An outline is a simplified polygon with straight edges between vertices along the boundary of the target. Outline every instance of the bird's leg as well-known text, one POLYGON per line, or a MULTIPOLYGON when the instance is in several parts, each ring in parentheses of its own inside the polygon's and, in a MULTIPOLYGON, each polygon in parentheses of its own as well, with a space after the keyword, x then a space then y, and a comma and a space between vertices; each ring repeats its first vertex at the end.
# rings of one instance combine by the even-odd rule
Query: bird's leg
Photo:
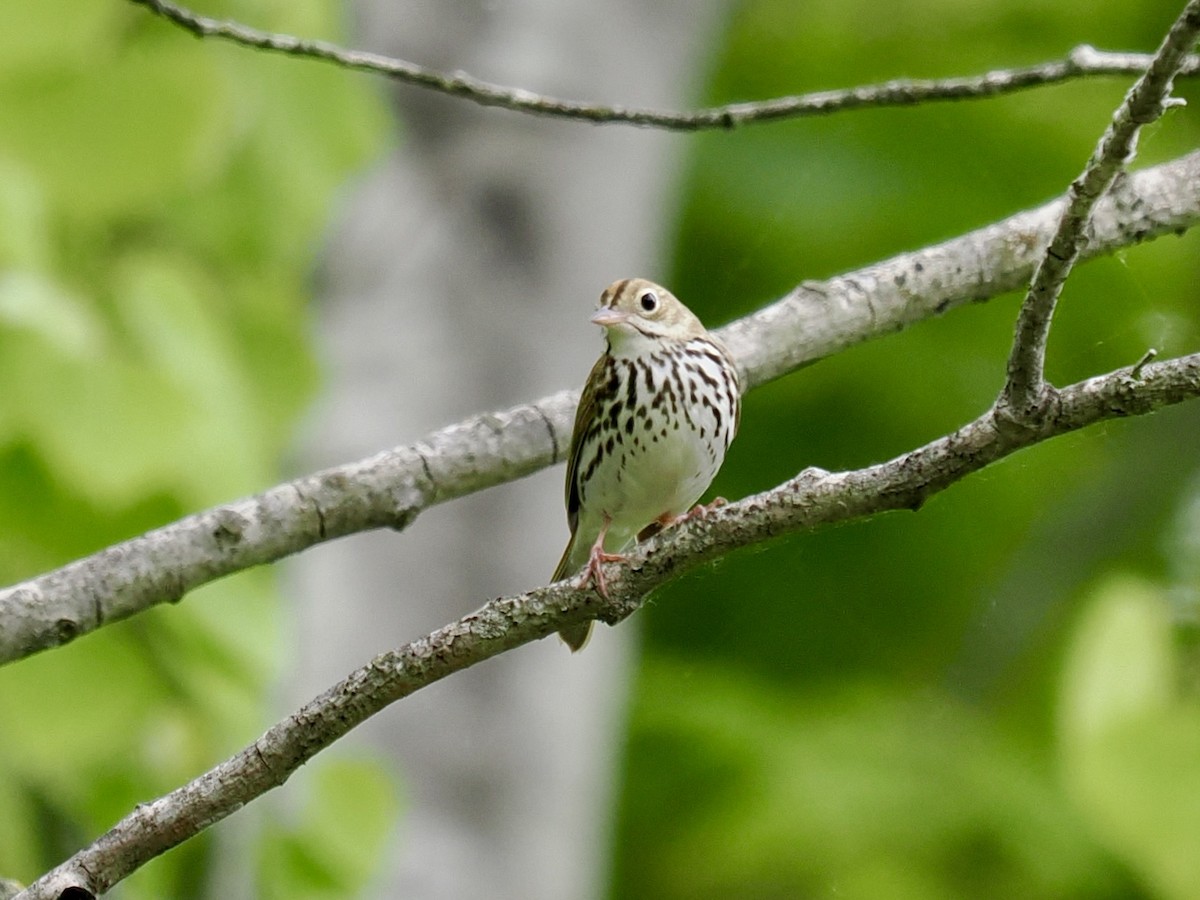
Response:
POLYGON ((606 579, 602 567, 604 563, 623 561, 626 557, 621 554, 609 553, 605 551, 603 547, 607 532, 611 524, 611 517, 606 514, 598 536, 590 551, 588 561, 576 586, 579 590, 586 587, 589 582, 593 583, 597 591, 603 598, 608 599, 606 579))
POLYGON ((674 518, 668 514, 664 514, 646 526, 637 534, 637 542, 643 542, 661 532, 664 528, 673 523, 674 518))
POLYGON ((659 533, 666 528, 685 518, 675 516, 669 512, 665 512, 658 517, 640 531, 637 536, 637 541, 642 542, 659 533))
POLYGON ((668 527, 695 519, 702 519, 718 508, 728 504, 724 497, 717 497, 710 504, 704 505, 698 504, 682 515, 676 517, 669 512, 663 513, 639 532, 637 536, 638 542, 642 542, 659 533, 668 527))
MULTIPOLYGON (((603 564, 624 561, 627 556, 617 553, 609 553, 604 550, 604 543, 612 518, 606 514, 598 536, 591 549, 588 560, 576 585, 579 590, 592 583, 601 596, 608 600, 606 577, 603 572, 603 564)), ((666 511, 637 533, 637 540, 641 542, 657 534, 667 527, 694 519, 702 519, 716 509, 728 504, 724 498, 718 497, 706 505, 698 504, 681 516, 676 516, 666 511)))

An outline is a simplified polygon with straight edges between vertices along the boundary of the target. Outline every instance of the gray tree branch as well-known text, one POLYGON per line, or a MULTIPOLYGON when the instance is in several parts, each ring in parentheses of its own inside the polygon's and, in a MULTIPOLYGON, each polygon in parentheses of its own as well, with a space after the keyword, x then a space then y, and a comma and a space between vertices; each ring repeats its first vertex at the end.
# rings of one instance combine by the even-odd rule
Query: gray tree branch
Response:
POLYGON ((894 510, 918 508, 931 495, 1019 449, 1108 419, 1144 414, 1200 395, 1200 353, 1159 363, 1143 363, 1064 388, 1031 426, 1014 430, 994 408, 957 431, 889 461, 859 470, 834 473, 809 468, 781 486, 692 519, 636 547, 625 562, 607 566, 608 599, 569 580, 491 601, 467 616, 403 647, 383 653, 305 705, 234 756, 175 791, 135 809, 103 836, 31 885, 19 900, 58 900, 70 888, 99 895, 156 856, 214 824, 272 788, 282 785, 303 763, 374 714, 423 687, 484 660, 554 633, 565 625, 595 618, 614 625, 639 609, 650 592, 677 577, 733 551, 784 535, 894 510))
POLYGON ((1019 315, 1003 393, 1003 409, 1019 423, 1036 416, 1036 411, 1053 398, 1043 375, 1046 349, 1054 309, 1064 283, 1078 258, 1095 205, 1127 163, 1133 159, 1139 129, 1161 117, 1169 107, 1184 103, 1171 97, 1173 83, 1200 35, 1200 0, 1190 0, 1164 38, 1148 68, 1130 89, 1080 175, 1070 185, 1064 210, 1053 237, 1036 270, 1019 315))
MULTIPOLYGON (((346 49, 328 42, 263 31, 232 21, 206 17, 168 0, 131 0, 197 36, 227 40, 247 47, 328 62, 347 69, 369 72, 484 105, 527 113, 599 123, 620 123, 678 131, 729 129, 745 124, 828 114, 856 108, 912 105, 923 102, 980 99, 1085 77, 1138 74, 1144 72, 1152 59, 1146 54, 1104 52, 1083 44, 1062 59, 1026 67, 993 70, 976 76, 930 80, 898 79, 879 84, 723 105, 691 111, 665 111, 577 101, 541 95, 529 90, 491 83, 462 72, 444 73, 418 64, 365 51, 346 49)), ((1200 58, 1190 57, 1180 71, 1190 75, 1200 71, 1200 58)))
MULTIPOLYGON (((257 495, 197 513, 0 592, 0 664, 23 658, 164 602, 176 602, 192 589, 231 572, 278 560, 329 539, 383 526, 402 530, 426 507, 528 475, 564 458, 578 393, 564 390, 533 403, 475 417, 439 430, 412 444, 287 482, 257 495)), ((1026 284, 1064 211, 1061 199, 943 243, 819 283, 806 283, 778 301, 717 331, 733 351, 750 389, 859 342, 896 331, 959 306, 985 300, 1026 284)), ((1198 152, 1124 177, 1096 208, 1081 256, 1088 258, 1187 229, 1200 220, 1200 156, 1198 152)))

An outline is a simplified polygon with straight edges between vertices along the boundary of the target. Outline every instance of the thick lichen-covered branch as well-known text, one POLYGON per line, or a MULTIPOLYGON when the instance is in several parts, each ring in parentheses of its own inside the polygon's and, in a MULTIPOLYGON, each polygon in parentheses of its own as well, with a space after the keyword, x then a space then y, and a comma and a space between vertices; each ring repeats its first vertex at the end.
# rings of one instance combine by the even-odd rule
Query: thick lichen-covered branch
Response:
POLYGON ((833 473, 809 468, 780 486, 690 520, 639 545, 624 562, 607 566, 607 599, 569 580, 489 602, 473 613, 418 640, 382 654, 317 697, 228 760, 167 795, 135 809, 101 837, 29 887, 21 900, 56 900, 69 890, 101 894, 152 858, 195 835, 286 780, 309 759, 380 710, 426 686, 501 653, 553 634, 565 626, 596 617, 613 625, 635 612, 654 589, 726 554, 788 534, 900 509, 915 509, 935 493, 1017 450, 1107 419, 1142 414, 1200 396, 1200 354, 1158 363, 1144 363, 1067 387, 1033 427, 1012 429, 991 410, 953 433, 889 461, 859 470, 833 473))

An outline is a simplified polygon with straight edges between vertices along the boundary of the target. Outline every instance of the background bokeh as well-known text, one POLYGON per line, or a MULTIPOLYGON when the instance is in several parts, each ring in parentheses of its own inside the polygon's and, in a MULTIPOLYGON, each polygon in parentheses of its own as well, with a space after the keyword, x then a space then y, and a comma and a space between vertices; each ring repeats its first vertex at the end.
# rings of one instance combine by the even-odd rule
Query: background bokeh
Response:
MULTIPOLYGON (((1196 638, 1200 556, 1200 405, 1190 404, 1135 421, 1113 422, 1024 451, 936 497, 923 508, 744 551, 657 594, 639 617, 644 634, 623 759, 611 891, 613 897, 1196 897, 1200 892, 1200 711, 1196 638)), ((341 190, 385 148, 394 129, 373 79, 191 39, 125 3, 47 0, 0 9, 0 582, 10 583, 206 506, 269 486, 281 477, 297 420, 319 383, 309 309, 312 265, 341 190)), ((869 111, 685 137, 687 163, 668 220, 673 288, 710 324, 754 310, 807 278, 821 278, 978 227, 1058 194, 1080 169, 1129 81, 1097 79, 985 101, 869 111)), ((262 729, 286 648, 272 572, 259 570, 206 587, 181 605, 155 610, 67 647, 0 669, 0 874, 31 880, 132 808, 211 765, 262 729)), ((966 74, 1060 57, 1073 45, 1152 50, 1180 3, 907 2, 747 0, 729 6, 695 100, 716 103, 884 80, 966 74)), ((835 470, 885 460, 979 415, 999 392, 1018 298, 1010 295, 834 356, 747 396, 741 432, 713 492, 733 499, 774 485, 809 464, 835 470)), ((336 748, 313 763, 282 816, 246 814, 155 862, 124 885, 124 897, 221 897, 217 863, 238 855, 258 897, 354 896, 372 876, 382 842, 403 812, 391 767, 336 748)), ((1191 233, 1086 264, 1068 282, 1050 345, 1050 378, 1061 384, 1137 361, 1149 346, 1173 356, 1200 346, 1200 247, 1191 233)), ((273 3, 227 0, 204 8, 303 35, 344 36, 343 7, 332 0, 273 3)), ((1196 147, 1200 121, 1189 106, 1147 130, 1137 165, 1168 159, 1196 147)))
MULTIPOLYGON (((295 424, 318 382, 309 323, 312 266, 336 190, 379 150, 387 119, 369 84, 321 66, 280 66, 250 54, 189 39, 129 4, 55 0, 0 9, 0 296, 0 582, 12 583, 199 509, 262 489, 278 480, 295 424)), ((0 871, 26 882, 101 833, 134 806, 186 781, 261 731, 282 649, 273 574, 263 569, 205 587, 190 602, 121 624, 58 652, 39 655, 0 672, 0 871)), ((126 897, 205 896, 213 863, 251 833, 263 896, 291 896, 293 882, 345 896, 368 878, 396 805, 385 772, 364 760, 330 758, 296 802, 291 820, 245 824, 189 843, 130 881, 126 897)), ((290 4, 276 24, 315 33, 339 31, 339 6, 317 0, 290 4)))

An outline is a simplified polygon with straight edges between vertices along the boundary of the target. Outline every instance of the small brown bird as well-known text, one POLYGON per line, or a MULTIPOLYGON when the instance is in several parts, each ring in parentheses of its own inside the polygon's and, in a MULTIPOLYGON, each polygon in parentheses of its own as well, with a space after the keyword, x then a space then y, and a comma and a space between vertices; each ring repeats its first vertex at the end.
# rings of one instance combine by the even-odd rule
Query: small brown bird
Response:
MULTIPOLYGON (((625 279, 608 286, 591 321, 605 329, 607 346, 584 385, 571 439, 565 489, 571 538, 552 578, 556 581, 586 565, 580 587, 591 580, 602 595, 607 595, 602 563, 622 559, 621 552, 688 513, 713 480, 736 433, 740 417, 740 385, 736 367, 726 348, 706 330, 700 320, 669 291, 645 279, 625 279)), ((574 652, 582 648, 590 635, 591 621, 558 632, 574 652)))

